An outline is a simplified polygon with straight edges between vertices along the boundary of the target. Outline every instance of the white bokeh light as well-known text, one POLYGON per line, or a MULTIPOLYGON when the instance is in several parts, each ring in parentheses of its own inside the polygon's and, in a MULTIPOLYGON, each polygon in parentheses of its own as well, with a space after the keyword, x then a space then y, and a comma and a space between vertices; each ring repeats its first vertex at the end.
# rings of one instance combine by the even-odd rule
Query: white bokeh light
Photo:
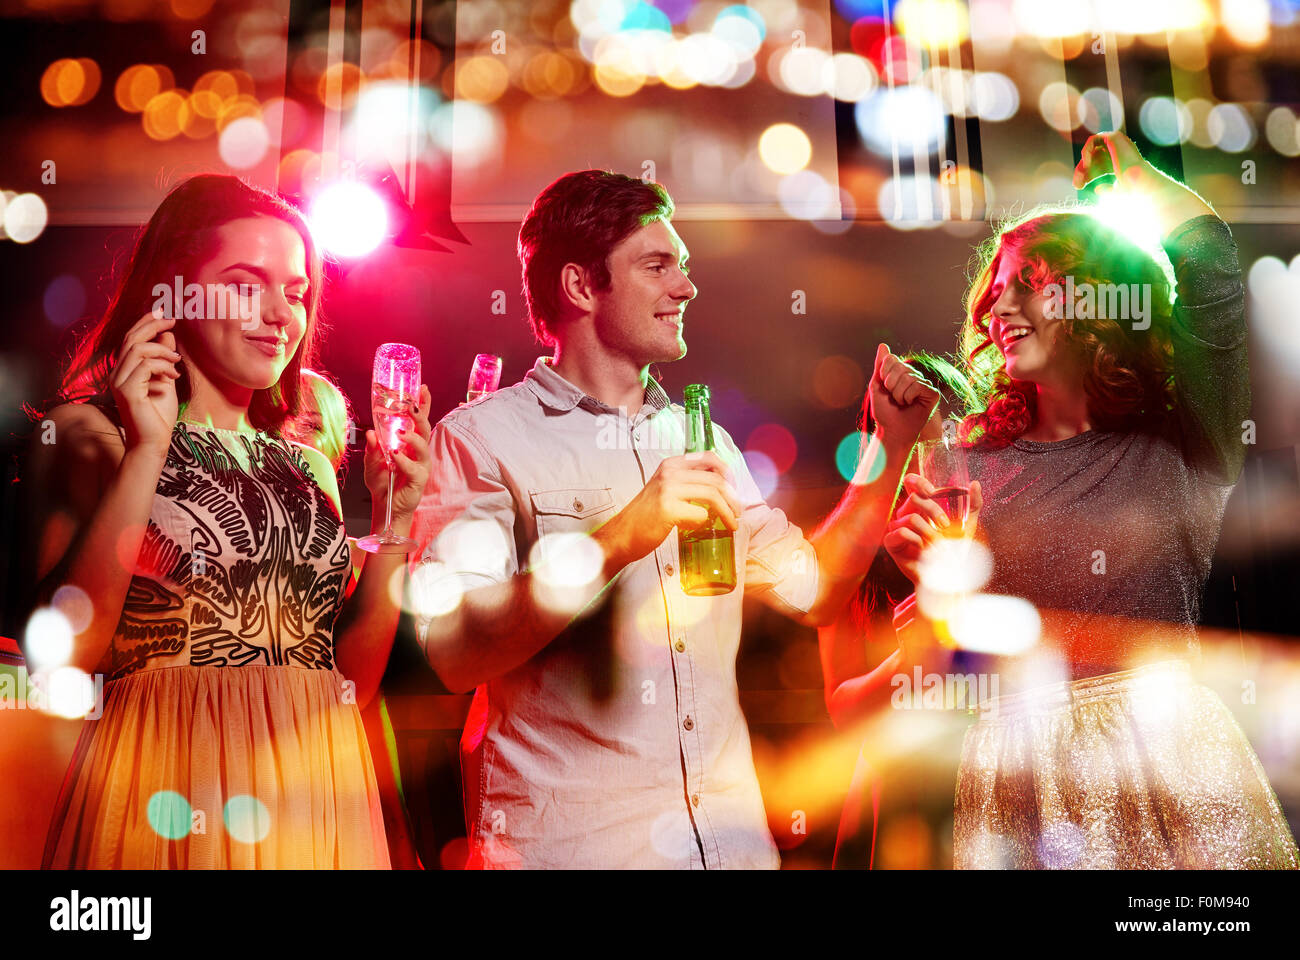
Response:
POLYGON ((48 607, 41 607, 33 612, 27 623, 24 636, 24 646, 29 662, 29 668, 36 670, 52 669, 66 664, 71 657, 75 632, 67 617, 61 611, 48 607))

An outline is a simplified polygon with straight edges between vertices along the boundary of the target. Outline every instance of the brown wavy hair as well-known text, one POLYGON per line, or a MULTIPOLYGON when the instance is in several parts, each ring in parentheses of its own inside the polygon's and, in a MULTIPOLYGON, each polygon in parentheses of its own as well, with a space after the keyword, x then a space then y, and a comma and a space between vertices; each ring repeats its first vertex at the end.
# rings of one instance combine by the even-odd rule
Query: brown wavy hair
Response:
POLYGON ((959 338, 959 351, 982 409, 964 418, 959 435, 963 441, 990 447, 1005 447, 1030 429, 1036 418, 1036 385, 1011 378, 1005 369, 1005 358, 988 334, 993 305, 992 286, 1003 256, 1015 256, 1020 262, 1019 280, 1025 287, 1040 293, 1051 283, 1063 284, 1071 276, 1077 289, 1083 284, 1146 285, 1150 291, 1150 326, 1144 330, 1131 330, 1122 319, 1062 317, 1058 343, 1082 371, 1090 420, 1098 430, 1125 430, 1162 420, 1173 407, 1172 354, 1172 284, 1168 274, 1155 257, 1080 207, 1041 207, 1006 224, 977 250, 974 275, 965 299, 966 316, 959 338))
POLYGON ((538 195, 521 226, 516 247, 522 268, 523 291, 534 336, 544 345, 555 346, 555 327, 562 317, 559 278, 565 264, 576 263, 589 273, 597 290, 609 290, 611 278, 607 259, 614 248, 636 230, 658 219, 670 220, 674 211, 673 201, 662 185, 610 171, 592 169, 568 173, 554 181, 538 195))
MULTIPOLYGON (((47 406, 63 402, 92 402, 115 418, 116 409, 110 389, 113 360, 128 330, 154 306, 154 284, 171 284, 175 275, 186 276, 212 256, 218 227, 238 219, 259 216, 278 218, 295 229, 304 243, 309 284, 305 299, 306 323, 303 339, 276 383, 253 394, 248 415, 254 428, 277 433, 300 412, 300 370, 314 365, 323 271, 321 254, 300 211, 279 196, 249 185, 235 176, 210 174, 191 177, 171 190, 143 228, 124 267, 118 287, 106 311, 76 343, 56 397, 47 406)), ((177 395, 182 411, 191 394, 184 360, 178 362, 177 395)))

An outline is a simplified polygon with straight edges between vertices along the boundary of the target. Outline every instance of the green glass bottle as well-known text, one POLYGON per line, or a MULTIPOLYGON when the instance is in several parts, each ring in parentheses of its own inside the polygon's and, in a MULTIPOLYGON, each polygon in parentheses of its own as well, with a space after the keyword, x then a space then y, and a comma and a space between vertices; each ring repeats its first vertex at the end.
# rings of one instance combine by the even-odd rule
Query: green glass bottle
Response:
MULTIPOLYGON (((680 580, 684 593, 693 596, 715 596, 731 592, 736 585, 733 535, 722 520, 710 510, 708 520, 698 528, 688 529, 678 528, 680 580)), ((709 388, 702 384, 692 384, 685 388, 686 425, 685 452, 690 453, 712 450, 714 445, 709 406, 709 388)))

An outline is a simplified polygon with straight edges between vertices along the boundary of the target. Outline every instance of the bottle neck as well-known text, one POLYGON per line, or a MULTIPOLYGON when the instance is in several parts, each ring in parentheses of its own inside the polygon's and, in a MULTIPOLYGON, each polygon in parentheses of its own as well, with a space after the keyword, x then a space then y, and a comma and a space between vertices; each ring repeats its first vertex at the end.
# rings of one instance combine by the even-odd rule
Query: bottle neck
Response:
POLYGON ((714 446, 709 407, 707 401, 687 401, 686 408, 686 433, 685 452, 690 453, 712 450, 714 446))

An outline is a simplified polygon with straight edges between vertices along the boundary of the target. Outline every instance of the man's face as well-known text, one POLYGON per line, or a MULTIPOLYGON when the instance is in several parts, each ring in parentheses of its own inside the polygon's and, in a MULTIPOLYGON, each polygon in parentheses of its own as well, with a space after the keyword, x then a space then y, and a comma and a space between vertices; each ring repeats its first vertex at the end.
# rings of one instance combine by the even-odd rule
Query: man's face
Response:
POLYGON ((685 306, 698 292, 687 276, 688 252, 670 222, 655 220, 635 231, 611 251, 607 261, 611 278, 609 289, 596 292, 594 317, 596 336, 606 348, 631 358, 638 366, 681 359, 686 353, 683 328, 685 306))

